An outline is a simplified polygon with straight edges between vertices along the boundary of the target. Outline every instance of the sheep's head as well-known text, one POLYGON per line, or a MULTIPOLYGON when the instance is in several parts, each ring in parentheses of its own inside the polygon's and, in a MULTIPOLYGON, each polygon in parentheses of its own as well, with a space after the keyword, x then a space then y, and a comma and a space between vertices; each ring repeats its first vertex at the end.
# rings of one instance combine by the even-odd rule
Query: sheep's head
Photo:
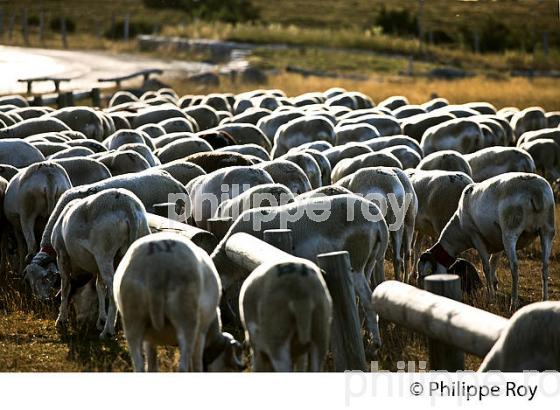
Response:
POLYGON ((45 301, 54 298, 60 287, 60 275, 55 260, 50 256, 40 251, 26 267, 23 272, 24 275, 23 279, 29 286, 34 296, 39 299, 45 301))
POLYGON ((238 372, 244 370, 246 367, 242 357, 243 351, 243 346, 230 334, 225 331, 222 335, 219 345, 204 350, 204 361, 205 371, 216 372, 238 372))
POLYGON ((427 276, 434 274, 449 273, 449 268, 452 266, 456 259, 447 253, 443 247, 438 243, 422 254, 419 259, 417 266, 417 285, 422 287, 424 278, 427 276))

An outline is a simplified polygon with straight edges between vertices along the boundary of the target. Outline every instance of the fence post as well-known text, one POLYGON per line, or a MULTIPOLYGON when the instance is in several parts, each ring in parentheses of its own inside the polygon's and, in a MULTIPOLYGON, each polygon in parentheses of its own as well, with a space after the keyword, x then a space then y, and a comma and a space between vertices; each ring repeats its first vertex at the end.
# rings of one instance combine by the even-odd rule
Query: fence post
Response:
POLYGON ((101 96, 100 89, 96 87, 91 89, 91 93, 90 94, 93 108, 94 107, 101 107, 101 96))
POLYGON ((34 106, 42 106, 44 105, 43 101, 43 97, 41 95, 37 95, 33 97, 32 104, 34 106))
POLYGON ((129 32, 130 14, 127 13, 124 18, 123 31, 123 35, 124 41, 128 42, 129 40, 129 32))
POLYGON ((317 254, 317 262, 322 271, 333 302, 333 318, 331 334, 331 347, 334 357, 335 371, 340 372, 347 370, 366 370, 366 363, 364 347, 361 333, 361 329, 356 301, 349 255, 347 251, 317 254))
POLYGON ((68 48, 67 35, 66 19, 63 15, 60 19, 61 33, 62 42, 63 48, 68 48))
MULTIPOLYGON (((443 342, 433 339, 429 339, 429 352, 430 368, 433 370, 444 370, 454 372, 464 369, 464 352, 443 342)), ((460 277, 456 275, 445 274, 429 275, 424 280, 424 287, 426 291, 458 301, 460 301, 462 295, 460 277)))
POLYGON ((29 40, 28 19, 28 12, 27 8, 25 8, 22 14, 22 34, 24 42, 25 45, 29 45, 29 40))
POLYGON ((271 229, 263 232, 263 240, 269 244, 287 253, 292 253, 293 249, 293 242, 292 233, 291 229, 271 229))

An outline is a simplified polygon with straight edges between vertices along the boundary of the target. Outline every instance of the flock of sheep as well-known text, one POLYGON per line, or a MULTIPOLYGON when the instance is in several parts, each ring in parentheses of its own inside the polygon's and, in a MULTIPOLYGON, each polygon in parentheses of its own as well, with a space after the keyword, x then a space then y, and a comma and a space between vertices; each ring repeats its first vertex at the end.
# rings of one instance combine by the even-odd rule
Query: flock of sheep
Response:
POLYGON ((77 322, 93 318, 102 338, 113 337, 120 316, 135 371, 157 370, 157 345, 178 345, 180 352, 179 371, 238 371, 244 369, 242 344, 222 329, 222 317, 242 329, 251 348, 253 371, 323 370, 328 349, 333 303, 320 271, 313 262, 320 253, 348 250, 364 324, 364 343, 376 349, 382 343, 371 295, 374 288, 385 279, 384 260, 390 259, 395 279, 421 285, 424 276, 452 271, 461 274, 465 291, 478 284, 476 270, 459 256, 468 249, 476 249, 481 259, 489 298, 495 297, 497 263, 503 251, 509 262, 512 277, 511 310, 517 309, 519 270, 516 252, 539 237, 542 251, 542 299, 548 299, 549 262, 555 229, 555 205, 552 185, 560 175, 560 112, 546 112, 537 107, 497 109, 484 101, 453 106, 440 97, 419 105, 410 105, 405 97, 394 96, 376 104, 365 94, 335 88, 289 98, 281 90, 257 90, 245 93, 177 96, 171 88, 147 92, 139 97, 127 92, 116 92, 103 110, 79 106, 59 109, 31 106, 20 96, 0 97, 0 199, 3 204, 1 270, 25 279, 35 297, 45 300, 61 297, 56 327, 66 332, 72 311, 77 322), (251 273, 229 260, 225 245, 230 236, 243 231, 262 240, 265 229, 291 228, 294 261, 263 264, 251 273), (154 232, 148 220, 158 205, 172 203, 183 223, 212 232, 212 218, 230 221, 226 232, 210 254, 177 232, 154 232))

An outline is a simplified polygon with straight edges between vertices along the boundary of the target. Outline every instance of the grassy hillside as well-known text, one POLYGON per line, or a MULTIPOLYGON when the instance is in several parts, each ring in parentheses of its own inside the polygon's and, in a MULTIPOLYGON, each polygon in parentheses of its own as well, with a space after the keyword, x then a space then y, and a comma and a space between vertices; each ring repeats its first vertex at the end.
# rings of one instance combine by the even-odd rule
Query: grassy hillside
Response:
MULTIPOLYGON (((445 32, 456 42, 473 46, 472 32, 477 31, 481 33, 493 25, 503 24, 511 35, 524 38, 528 47, 540 42, 544 31, 550 32, 550 42, 557 45, 560 41, 558 30, 558 2, 554 0, 484 0, 472 1, 450 0, 424 0, 422 20, 425 33, 435 32, 437 41, 438 32, 445 32)), ((268 24, 296 25, 300 27, 350 29, 362 31, 376 26, 376 18, 384 7, 390 10, 407 10, 411 18, 417 17, 419 13, 417 0, 396 0, 389 2, 382 0, 250 0, 260 11, 259 23, 268 24)), ((93 33, 110 29, 112 15, 119 21, 129 12, 134 23, 145 27, 160 28, 165 25, 174 25, 188 22, 191 16, 186 12, 171 10, 158 10, 146 8, 141 0, 17 0, 0 0, 0 6, 4 11, 6 28, 13 13, 17 13, 16 25, 20 24, 22 11, 28 9, 28 15, 37 18, 42 10, 47 14, 47 21, 65 15, 74 22, 78 31, 87 31, 93 33)))

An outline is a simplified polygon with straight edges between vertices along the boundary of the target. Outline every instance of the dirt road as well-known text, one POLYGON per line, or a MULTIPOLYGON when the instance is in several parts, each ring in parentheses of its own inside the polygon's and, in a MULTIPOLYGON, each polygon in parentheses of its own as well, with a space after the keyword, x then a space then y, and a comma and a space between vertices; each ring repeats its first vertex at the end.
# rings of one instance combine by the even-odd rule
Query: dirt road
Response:
MULTIPOLYGON (((167 77, 186 76, 215 70, 216 66, 205 63, 158 59, 131 54, 115 54, 99 51, 78 51, 0 46, 0 94, 19 93, 26 91, 26 83, 17 83, 17 79, 50 76, 73 78, 72 82, 61 85, 61 89, 85 89, 101 85, 97 82, 97 78, 111 77, 129 74, 136 71, 149 68, 157 68, 165 70, 162 82, 167 77)), ((46 83, 37 83, 33 85, 33 91, 40 93, 54 91, 52 82, 46 83)), ((134 81, 129 84, 134 86, 134 81)))

